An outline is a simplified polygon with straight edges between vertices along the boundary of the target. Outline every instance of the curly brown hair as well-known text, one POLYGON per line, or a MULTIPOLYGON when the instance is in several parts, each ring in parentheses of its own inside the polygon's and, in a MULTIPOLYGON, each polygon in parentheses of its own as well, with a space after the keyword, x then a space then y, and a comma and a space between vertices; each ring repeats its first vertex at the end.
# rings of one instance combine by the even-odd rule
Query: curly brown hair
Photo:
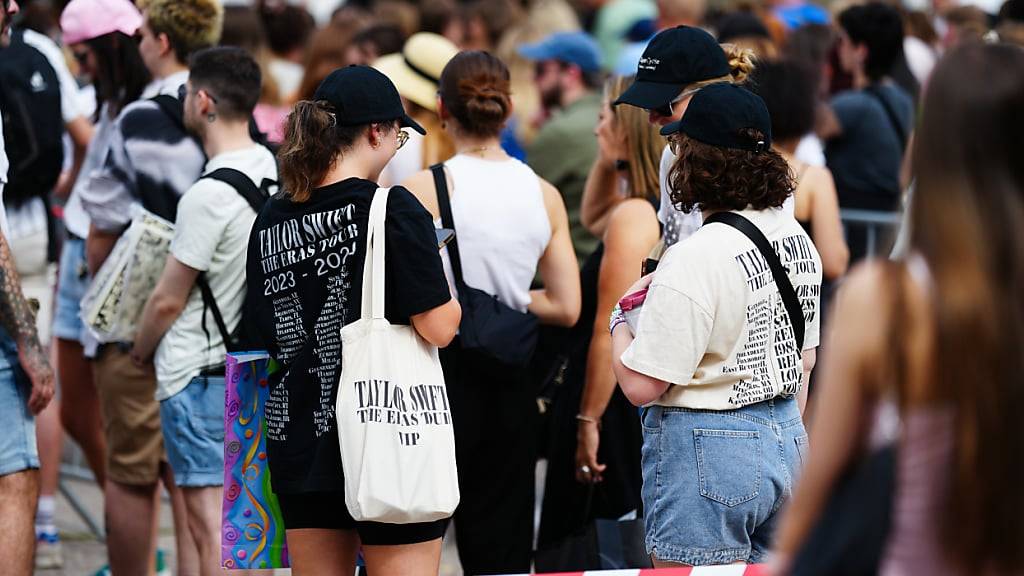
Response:
MULTIPOLYGON (((751 209, 758 210, 780 207, 795 188, 794 178, 787 162, 774 150, 760 152, 720 147, 702 143, 681 133, 672 136, 672 146, 677 158, 669 174, 670 196, 674 206, 679 210, 689 213, 692 209, 735 210, 751 209)), ((747 129, 744 135, 752 141, 764 140, 764 135, 753 129, 747 129)))

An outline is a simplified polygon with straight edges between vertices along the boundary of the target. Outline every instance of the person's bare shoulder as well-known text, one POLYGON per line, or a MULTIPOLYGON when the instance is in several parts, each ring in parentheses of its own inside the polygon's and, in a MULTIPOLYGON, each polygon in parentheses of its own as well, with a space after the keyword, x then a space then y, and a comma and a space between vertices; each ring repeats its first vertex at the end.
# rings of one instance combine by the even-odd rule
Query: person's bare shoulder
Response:
POLYGON ((409 190, 430 213, 435 218, 439 217, 439 211, 432 171, 428 170, 424 170, 411 175, 399 185, 409 190))

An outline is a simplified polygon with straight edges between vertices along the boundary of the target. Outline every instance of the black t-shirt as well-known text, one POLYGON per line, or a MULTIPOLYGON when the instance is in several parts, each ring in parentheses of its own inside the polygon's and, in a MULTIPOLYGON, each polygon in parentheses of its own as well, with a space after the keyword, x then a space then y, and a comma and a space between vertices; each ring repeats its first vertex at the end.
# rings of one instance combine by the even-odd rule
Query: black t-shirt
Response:
MULTIPOLYGON (((279 194, 270 200, 254 224, 248 247, 247 273, 250 311, 279 369, 269 376, 270 394, 265 408, 269 463, 274 490, 283 493, 340 490, 344 487, 335 417, 335 404, 341 365, 341 327, 360 318, 362 281, 369 208, 377 185, 367 180, 352 178, 315 190, 307 203, 295 203, 279 194)), ((452 297, 442 266, 431 216, 408 190, 394 186, 388 200, 386 220, 386 316, 393 324, 409 324, 409 317, 445 304, 452 297)))

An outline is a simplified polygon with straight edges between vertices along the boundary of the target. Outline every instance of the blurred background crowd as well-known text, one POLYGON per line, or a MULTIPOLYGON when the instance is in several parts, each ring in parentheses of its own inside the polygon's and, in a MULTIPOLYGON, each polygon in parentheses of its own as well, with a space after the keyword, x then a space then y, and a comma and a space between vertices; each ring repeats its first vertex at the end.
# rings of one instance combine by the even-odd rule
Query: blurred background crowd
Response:
MULTIPOLYGON (((639 198, 657 210, 665 210, 659 165, 666 142, 641 108, 610 105, 630 86, 649 40, 660 31, 681 25, 704 28, 726 47, 735 76, 765 101, 771 115, 774 147, 791 166, 797 184, 792 209, 820 252, 824 276, 823 303, 853 263, 867 256, 900 253, 903 212, 914 187, 910 161, 920 100, 942 55, 964 45, 997 42, 1024 45, 1024 0, 895 0, 883 2, 776 0, 360 0, 255 1, 226 0, 219 44, 244 47, 258 61, 264 79, 254 119, 271 144, 282 142, 284 122, 296 102, 311 99, 318 85, 335 69, 354 64, 372 65, 393 80, 410 115, 428 131, 425 136, 415 133, 382 173, 381 185, 397 184, 456 153, 438 113, 438 82, 443 68, 459 50, 485 50, 499 57, 511 70, 511 115, 501 134, 502 148, 556 187, 566 204, 573 246, 583 275, 583 313, 574 328, 546 329, 532 369, 542 426, 537 453, 547 463, 537 541, 540 548, 560 542, 590 516, 622 517, 640 506, 639 425, 630 406, 615 388, 604 324, 616 299, 639 273, 639 263, 622 264, 616 278, 600 262, 615 255, 608 229, 612 206, 639 198), (604 417, 605 433, 576 428, 578 412, 604 417), (593 479, 605 483, 599 498, 583 487, 593 479), (581 464, 596 473, 594 478, 578 478, 581 464)), ((48 197, 24 202, 7 200, 10 237, 27 294, 40 302, 40 337, 46 343, 65 205, 85 149, 76 118, 97 119, 96 101, 112 101, 110 89, 88 77, 88 55, 73 51, 61 38, 62 1, 25 0, 14 25, 47 37, 58 47, 75 82, 71 115, 65 113, 64 174, 48 197)), ((44 477, 37 523, 40 568, 62 564, 53 514, 61 450, 61 422, 70 427, 95 467, 99 417, 53 403, 37 420, 44 477)), ((663 232, 668 245, 677 225, 659 212, 662 226, 644 211, 635 224, 636 234, 648 239, 642 252, 653 250, 663 232)), ((114 92, 132 84, 132 78, 121 78, 114 92)))

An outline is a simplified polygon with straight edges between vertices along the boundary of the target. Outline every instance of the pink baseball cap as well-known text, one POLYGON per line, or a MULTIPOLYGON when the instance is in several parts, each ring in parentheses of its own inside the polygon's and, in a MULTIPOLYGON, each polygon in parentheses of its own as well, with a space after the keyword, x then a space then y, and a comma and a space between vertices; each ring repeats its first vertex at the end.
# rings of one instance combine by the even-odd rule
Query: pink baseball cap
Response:
POLYGON ((114 32, 121 32, 129 36, 134 35, 144 21, 142 15, 130 0, 71 0, 62 13, 60 21, 64 43, 69 45, 89 40, 114 32))

